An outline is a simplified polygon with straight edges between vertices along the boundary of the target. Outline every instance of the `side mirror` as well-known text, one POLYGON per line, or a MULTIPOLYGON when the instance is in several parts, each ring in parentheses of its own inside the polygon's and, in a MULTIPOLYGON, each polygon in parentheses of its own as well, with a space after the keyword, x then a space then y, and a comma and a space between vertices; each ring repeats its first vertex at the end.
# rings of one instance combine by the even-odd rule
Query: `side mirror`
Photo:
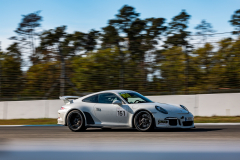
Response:
POLYGON ((112 104, 116 104, 121 106, 122 104, 122 102, 118 100, 114 100, 112 103, 112 104))

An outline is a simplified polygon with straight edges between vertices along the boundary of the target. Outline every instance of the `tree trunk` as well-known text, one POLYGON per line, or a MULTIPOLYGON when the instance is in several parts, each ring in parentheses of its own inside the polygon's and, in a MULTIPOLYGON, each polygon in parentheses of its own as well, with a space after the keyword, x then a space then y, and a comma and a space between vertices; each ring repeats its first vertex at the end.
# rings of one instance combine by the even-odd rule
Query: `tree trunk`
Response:
POLYGON ((119 89, 124 89, 124 55, 121 50, 120 47, 120 46, 118 43, 117 45, 120 56, 120 62, 121 60, 120 64, 121 63, 119 74, 119 89))
POLYGON ((59 53, 61 61, 61 68, 60 83, 60 96, 64 96, 65 90, 65 62, 63 54, 61 48, 59 48, 59 53))

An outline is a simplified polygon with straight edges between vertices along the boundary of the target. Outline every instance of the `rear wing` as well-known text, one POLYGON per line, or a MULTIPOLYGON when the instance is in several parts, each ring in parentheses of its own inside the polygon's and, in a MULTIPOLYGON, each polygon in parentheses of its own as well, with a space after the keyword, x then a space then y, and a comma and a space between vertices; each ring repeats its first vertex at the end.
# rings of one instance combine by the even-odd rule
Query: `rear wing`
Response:
POLYGON ((78 96, 60 96, 59 98, 64 101, 65 104, 70 103, 68 102, 73 103, 73 100, 76 99, 81 98, 78 96))

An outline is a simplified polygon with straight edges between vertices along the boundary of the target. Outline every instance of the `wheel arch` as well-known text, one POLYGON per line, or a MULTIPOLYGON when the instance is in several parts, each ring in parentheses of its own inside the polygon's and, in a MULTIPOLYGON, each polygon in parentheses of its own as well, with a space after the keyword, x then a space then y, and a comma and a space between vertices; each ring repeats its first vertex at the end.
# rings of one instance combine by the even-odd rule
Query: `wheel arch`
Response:
POLYGON ((146 109, 140 109, 134 112, 136 113, 133 114, 131 122, 132 128, 135 128, 134 121, 134 117, 135 119, 136 114, 142 111, 146 111, 149 112, 153 119, 154 126, 156 126, 155 123, 155 118, 152 112, 146 109))
POLYGON ((67 126, 67 117, 70 112, 74 110, 80 111, 80 114, 81 112, 83 116, 85 121, 85 126, 87 123, 86 117, 84 113, 84 112, 79 109, 75 108, 70 109, 66 114, 65 119, 65 126, 67 126))

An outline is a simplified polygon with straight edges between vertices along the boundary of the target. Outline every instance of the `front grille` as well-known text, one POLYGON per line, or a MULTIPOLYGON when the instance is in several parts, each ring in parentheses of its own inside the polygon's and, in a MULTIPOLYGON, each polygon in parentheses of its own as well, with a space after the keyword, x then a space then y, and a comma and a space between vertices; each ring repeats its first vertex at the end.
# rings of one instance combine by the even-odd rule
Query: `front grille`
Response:
POLYGON ((176 126, 177 124, 177 119, 168 119, 169 121, 169 125, 176 126))
POLYGON ((193 123, 193 121, 184 121, 186 122, 182 122, 183 126, 191 126, 193 123))

